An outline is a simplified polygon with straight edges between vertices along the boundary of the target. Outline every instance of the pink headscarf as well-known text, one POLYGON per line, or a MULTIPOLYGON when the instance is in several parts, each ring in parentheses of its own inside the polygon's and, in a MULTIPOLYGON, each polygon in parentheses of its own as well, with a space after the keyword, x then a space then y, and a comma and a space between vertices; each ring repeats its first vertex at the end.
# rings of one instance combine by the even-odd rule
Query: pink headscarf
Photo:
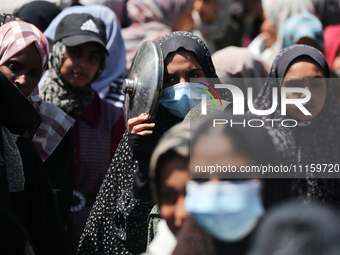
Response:
POLYGON ((40 55, 41 59, 42 68, 43 72, 46 69, 48 60, 48 52, 49 52, 47 40, 40 30, 32 24, 22 21, 12 21, 5 24, 0 28, 0 65, 2 65, 9 59, 19 52, 24 49, 31 44, 34 43, 40 55))
POLYGON ((323 33, 325 49, 324 48, 325 53, 325 57, 327 61, 330 68, 334 67, 333 66, 334 61, 337 55, 338 51, 340 47, 340 35, 339 37, 340 29, 340 25, 338 24, 336 25, 330 25, 326 27, 325 28, 323 33))
MULTIPOLYGON (((42 122, 31 141, 36 145, 36 146, 43 161, 45 161, 53 152, 71 127, 75 120, 69 116, 59 108, 49 103, 42 100, 39 96, 38 84, 33 90, 32 94, 28 96, 28 100, 31 102, 42 118, 42 122)), ((47 68, 49 49, 47 40, 40 30, 32 24, 22 21, 11 21, 0 27, 0 67, 8 60, 31 44, 34 43, 40 55, 42 69, 43 71, 47 68)))

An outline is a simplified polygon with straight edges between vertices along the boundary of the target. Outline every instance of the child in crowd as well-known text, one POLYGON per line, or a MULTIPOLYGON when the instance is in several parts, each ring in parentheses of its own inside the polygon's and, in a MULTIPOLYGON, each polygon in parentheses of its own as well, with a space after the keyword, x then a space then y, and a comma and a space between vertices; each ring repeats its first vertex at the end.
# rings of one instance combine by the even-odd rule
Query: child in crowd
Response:
POLYGON ((100 98, 97 92, 92 89, 91 84, 100 74, 105 67, 106 41, 105 25, 102 20, 94 18, 91 14, 71 14, 64 17, 60 22, 56 30, 56 34, 49 61, 49 74, 41 89, 41 95, 45 100, 54 104, 76 119, 74 131, 76 175, 74 186, 71 218, 68 225, 68 231, 70 235, 73 252, 75 252, 81 234, 99 189, 118 144, 125 130, 124 118, 121 110, 100 98))

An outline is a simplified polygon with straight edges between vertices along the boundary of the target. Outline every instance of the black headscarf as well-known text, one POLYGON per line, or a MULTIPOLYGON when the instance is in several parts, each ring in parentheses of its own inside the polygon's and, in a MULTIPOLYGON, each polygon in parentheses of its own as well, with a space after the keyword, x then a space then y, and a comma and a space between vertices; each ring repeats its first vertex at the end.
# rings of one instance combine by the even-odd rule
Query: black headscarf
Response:
POLYGON ((0 104, 2 105, 2 109, 0 116, 0 125, 5 127, 9 129, 11 133, 21 135, 30 140, 38 128, 41 122, 41 118, 33 106, 27 99, 7 77, 0 71, 0 104))
POLYGON ((59 7, 55 4, 47 1, 34 1, 26 4, 21 7, 16 16, 17 16, 22 20, 30 23, 35 25, 37 27, 43 32, 44 32, 51 22, 61 11, 59 7))
POLYGON ((339 241, 340 235, 340 225, 339 212, 333 208, 318 204, 306 204, 299 201, 289 201, 289 202, 281 204, 269 211, 260 224, 253 238, 253 242, 247 255, 291 254, 304 254, 315 255, 319 254, 328 255, 340 254, 340 245, 339 241))
POLYGON ((305 45, 295 45, 297 46, 287 48, 288 53, 284 54, 284 51, 282 54, 277 60, 278 60, 277 65, 275 70, 277 74, 275 74, 277 78, 283 78, 287 72, 290 65, 293 61, 299 57, 306 56, 310 58, 316 62, 320 67, 323 71, 326 78, 330 78, 330 73, 328 65, 322 53, 309 46, 305 47, 305 45))
POLYGON ((161 38, 158 42, 161 48, 163 55, 164 62, 169 53, 176 52, 179 48, 183 48, 186 50, 193 52, 196 56, 207 78, 217 78, 216 72, 211 57, 210 53, 207 47, 202 39, 195 35, 189 32, 181 31, 177 31, 169 34, 161 38))
POLYGON ((0 15, 0 26, 2 26, 7 23, 11 21, 19 21, 20 19, 10 14, 2 13, 0 15))
MULTIPOLYGON (((182 48, 195 54, 199 63, 201 66, 206 77, 209 78, 209 83, 213 88, 215 84, 221 83, 216 73, 215 67, 212 61, 210 53, 204 41, 199 37, 189 32, 183 31, 176 31, 164 36, 157 42, 161 48, 164 62, 166 58, 170 53, 175 52, 181 48, 182 48)), ((228 91, 224 89, 216 89, 217 92, 222 99, 229 100, 230 96, 228 91)))
MULTIPOLYGON (((268 119, 276 119, 281 120, 274 122, 274 127, 289 135, 293 139, 297 152, 297 163, 304 166, 310 164, 340 164, 340 109, 335 97, 329 85, 327 85, 326 99, 323 108, 319 114, 310 121, 310 125, 306 126, 298 126, 291 128, 282 127, 280 124, 283 119, 295 119, 291 116, 281 116, 280 106, 271 115, 259 116, 252 116, 263 120, 268 119)), ((276 87, 280 88, 283 83, 277 79, 283 79, 286 72, 290 64, 296 59, 303 56, 308 57, 321 67, 324 73, 326 78, 329 78, 329 69, 325 59, 321 52, 312 47, 304 45, 295 45, 283 49, 278 55, 274 61, 269 75, 263 88, 253 103, 255 108, 263 110, 270 108, 272 104, 272 88, 276 87)), ((340 183, 339 179, 315 179, 311 176, 307 175, 307 182, 301 179, 300 186, 303 194, 307 192, 308 197, 312 199, 330 203, 340 205, 340 183)), ((278 106, 281 105, 281 98, 278 96, 278 106)), ((272 122, 264 122, 270 124, 272 122)))

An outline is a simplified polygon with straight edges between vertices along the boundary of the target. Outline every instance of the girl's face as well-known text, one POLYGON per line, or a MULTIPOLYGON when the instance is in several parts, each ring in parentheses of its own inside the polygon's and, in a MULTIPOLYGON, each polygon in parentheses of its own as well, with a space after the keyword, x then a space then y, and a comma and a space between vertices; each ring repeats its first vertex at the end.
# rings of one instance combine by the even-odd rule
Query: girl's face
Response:
MULTIPOLYGON (((325 77, 322 69, 313 61, 308 58, 305 58, 292 64, 285 75, 282 87, 300 87, 309 90, 311 93, 311 98, 308 102, 301 104, 313 115, 304 115, 300 110, 295 104, 287 104, 287 110, 290 115, 298 120, 304 121, 306 120, 310 120, 317 116, 321 111, 325 102, 327 89, 326 84, 325 77)), ((304 98, 306 95, 302 93, 287 93, 287 99, 295 99, 304 98)))
POLYGON ((181 227, 188 214, 184 206, 184 200, 186 193, 186 184, 190 179, 190 175, 187 169, 187 161, 182 158, 178 156, 174 156, 167 160, 169 162, 165 162, 161 171, 160 182, 161 184, 159 194, 160 201, 159 205, 160 209, 160 213, 163 219, 165 219, 169 228, 174 235, 181 227))
POLYGON ((60 72, 63 77, 71 86, 76 87, 82 87, 91 82, 94 78, 100 66, 102 59, 102 50, 100 45, 94 42, 90 42, 71 47, 67 47, 66 51, 64 54, 61 67, 60 72))
POLYGON ((250 178, 256 178, 258 174, 254 173, 247 173, 243 175, 238 175, 231 172, 223 172, 219 173, 218 171, 209 174, 196 172, 196 167, 202 167, 204 166, 208 168, 210 166, 233 166, 239 169, 243 166, 247 166, 256 165, 256 163, 248 156, 238 150, 231 139, 223 133, 224 125, 220 125, 208 130, 198 138, 196 143, 192 147, 190 162, 190 170, 192 174, 199 175, 203 178, 208 177, 212 181, 221 178, 232 180, 235 178, 245 177, 250 178))
POLYGON ((164 76, 163 89, 174 85, 178 83, 186 82, 190 82, 190 78, 204 78, 206 77, 203 70, 196 57, 194 53, 191 52, 184 49, 180 49, 175 52, 170 53, 166 58, 164 63, 165 65, 165 71, 164 76))
POLYGON ((0 71, 4 73, 18 88, 27 98, 31 94, 33 90, 38 84, 42 75, 43 69, 42 71, 41 60, 40 55, 33 42, 32 44, 25 48, 5 62, 4 64, 0 66, 0 71))

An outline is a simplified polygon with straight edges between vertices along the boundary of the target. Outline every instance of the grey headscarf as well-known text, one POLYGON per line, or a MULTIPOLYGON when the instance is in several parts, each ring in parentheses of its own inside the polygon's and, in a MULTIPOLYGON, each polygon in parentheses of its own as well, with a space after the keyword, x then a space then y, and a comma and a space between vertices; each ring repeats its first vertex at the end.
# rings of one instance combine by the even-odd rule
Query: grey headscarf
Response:
POLYGON ((156 177, 157 173, 156 172, 160 170, 159 167, 161 157, 171 151, 188 160, 190 152, 190 132, 192 131, 190 127, 190 121, 185 123, 179 123, 174 126, 167 131, 162 137, 159 141, 151 157, 149 170, 150 184, 153 198, 155 202, 158 201, 157 190, 156 177))

